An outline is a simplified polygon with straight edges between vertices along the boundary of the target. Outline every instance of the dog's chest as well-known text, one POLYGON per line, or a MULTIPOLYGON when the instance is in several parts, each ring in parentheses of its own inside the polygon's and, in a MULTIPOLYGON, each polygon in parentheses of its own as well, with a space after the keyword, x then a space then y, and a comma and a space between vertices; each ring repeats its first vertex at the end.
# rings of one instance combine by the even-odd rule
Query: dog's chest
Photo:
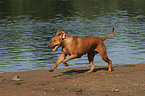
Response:
POLYGON ((70 55, 70 53, 68 49, 67 48, 63 48, 63 52, 69 55, 70 55))

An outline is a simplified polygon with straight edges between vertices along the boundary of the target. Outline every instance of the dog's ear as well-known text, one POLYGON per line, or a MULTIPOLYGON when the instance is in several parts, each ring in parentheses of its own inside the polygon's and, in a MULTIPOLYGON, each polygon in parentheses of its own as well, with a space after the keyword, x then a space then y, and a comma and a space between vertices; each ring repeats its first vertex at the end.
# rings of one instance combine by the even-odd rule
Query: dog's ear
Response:
POLYGON ((65 33, 66 32, 62 31, 61 38, 65 39, 65 33))
POLYGON ((59 28, 56 34, 56 35, 60 36, 58 35, 61 35, 61 30, 59 28))

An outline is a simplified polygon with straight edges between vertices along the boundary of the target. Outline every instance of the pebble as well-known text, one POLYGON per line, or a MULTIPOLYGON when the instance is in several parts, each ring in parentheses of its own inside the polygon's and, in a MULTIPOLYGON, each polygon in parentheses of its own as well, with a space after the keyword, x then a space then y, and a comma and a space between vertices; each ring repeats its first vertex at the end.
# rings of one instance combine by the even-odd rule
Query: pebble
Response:
POLYGON ((15 81, 20 81, 21 80, 19 76, 15 76, 11 79, 15 81))
POLYGON ((115 89, 114 92, 119 92, 119 89, 115 89))

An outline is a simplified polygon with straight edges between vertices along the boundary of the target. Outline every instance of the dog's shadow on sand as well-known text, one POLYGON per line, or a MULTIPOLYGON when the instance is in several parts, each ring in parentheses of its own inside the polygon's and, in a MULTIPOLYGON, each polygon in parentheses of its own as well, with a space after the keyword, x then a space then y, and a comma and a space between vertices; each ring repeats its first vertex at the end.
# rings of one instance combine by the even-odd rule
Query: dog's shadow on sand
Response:
MULTIPOLYGON (((68 71, 62 72, 62 74, 55 76, 52 77, 58 77, 66 75, 71 75, 80 74, 84 74, 82 73, 86 74, 84 73, 90 70, 89 68, 87 69, 73 69, 68 71)), ((103 67, 101 68, 94 68, 94 69, 92 73, 94 73, 98 71, 107 71, 108 69, 108 67, 103 67)), ((112 66, 112 70, 113 72, 113 68, 112 66)))

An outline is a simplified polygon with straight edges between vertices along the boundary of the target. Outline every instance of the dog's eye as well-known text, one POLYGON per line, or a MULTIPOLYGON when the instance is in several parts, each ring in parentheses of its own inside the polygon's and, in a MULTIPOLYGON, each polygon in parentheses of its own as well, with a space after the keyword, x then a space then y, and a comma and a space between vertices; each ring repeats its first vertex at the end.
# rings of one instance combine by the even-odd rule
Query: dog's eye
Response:
POLYGON ((53 40, 53 42, 56 42, 56 40, 53 40))

